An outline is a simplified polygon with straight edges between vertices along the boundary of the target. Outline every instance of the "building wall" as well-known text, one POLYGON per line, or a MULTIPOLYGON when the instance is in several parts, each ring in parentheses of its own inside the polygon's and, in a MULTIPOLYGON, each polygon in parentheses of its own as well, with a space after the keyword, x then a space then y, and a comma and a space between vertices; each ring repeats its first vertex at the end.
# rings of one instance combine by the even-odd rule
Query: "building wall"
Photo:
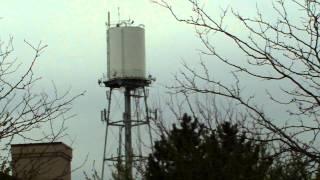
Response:
POLYGON ((60 142, 53 143, 47 143, 25 144, 17 144, 11 145, 13 176, 23 180, 71 180, 71 169, 72 149, 66 145, 60 142))

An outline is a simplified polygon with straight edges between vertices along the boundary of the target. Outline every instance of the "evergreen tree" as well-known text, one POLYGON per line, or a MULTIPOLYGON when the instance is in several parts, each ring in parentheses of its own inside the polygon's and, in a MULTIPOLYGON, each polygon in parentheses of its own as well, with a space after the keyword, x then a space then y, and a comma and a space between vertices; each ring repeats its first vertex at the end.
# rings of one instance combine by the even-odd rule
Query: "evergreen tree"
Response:
POLYGON ((215 130, 208 129, 196 119, 194 120, 185 114, 181 120, 179 126, 174 124, 172 129, 167 136, 163 135, 159 141, 155 142, 154 152, 149 156, 145 175, 145 179, 160 180, 164 179, 171 180, 175 179, 192 180, 201 180, 205 179, 222 180, 304 180, 319 179, 319 175, 315 176, 308 168, 308 159, 301 155, 294 153, 282 158, 271 157, 267 152, 267 145, 253 140, 249 140, 244 132, 240 132, 238 126, 229 122, 224 122, 217 126, 215 130))
POLYGON ((273 163, 273 167, 269 169, 269 171, 268 175, 266 179, 269 180, 275 180, 273 179, 280 180, 320 180, 318 175, 311 172, 310 171, 307 167, 309 166, 310 160, 305 158, 302 156, 295 153, 294 154, 288 155, 288 157, 284 160, 277 160, 273 163))
POLYGON ((225 122, 218 126, 216 131, 206 129, 204 125, 199 123, 197 119, 193 120, 185 114, 181 120, 180 127, 173 125, 173 129, 169 132, 168 136, 162 136, 160 140, 155 143, 154 152, 149 157, 145 175, 146 179, 151 179, 155 180, 159 179, 179 179, 190 180, 215 179, 220 180, 263 179, 266 175, 270 166, 272 165, 272 160, 266 155, 266 149, 263 144, 259 144, 253 141, 247 139, 245 133, 239 133, 237 125, 233 125, 229 122, 225 122))
POLYGON ((17 180, 17 179, 5 173, 0 172, 0 180, 17 180))

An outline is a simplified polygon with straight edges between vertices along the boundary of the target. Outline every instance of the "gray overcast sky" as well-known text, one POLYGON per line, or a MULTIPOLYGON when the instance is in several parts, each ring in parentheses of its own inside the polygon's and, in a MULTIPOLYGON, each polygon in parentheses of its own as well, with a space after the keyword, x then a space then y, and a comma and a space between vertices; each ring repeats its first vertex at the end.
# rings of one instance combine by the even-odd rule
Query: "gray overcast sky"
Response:
MULTIPOLYGON (((173 74, 180 70, 182 60, 192 64, 198 63, 198 52, 196 51, 200 46, 192 27, 178 24, 166 10, 152 3, 148 0, 123 0, 119 1, 103 0, 30 0, 26 1, 16 0, 2 0, 0 7, 0 30, 0 37, 3 41, 8 39, 9 35, 14 36, 15 54, 22 61, 30 60, 33 52, 23 43, 24 39, 36 44, 40 41, 49 45, 36 66, 36 73, 43 77, 42 86, 44 91, 52 79, 61 91, 71 88, 74 94, 86 90, 86 96, 79 99, 75 103, 73 112, 78 116, 68 122, 70 137, 75 138, 75 142, 72 146, 74 150, 73 168, 77 166, 84 160, 87 153, 89 153, 89 159, 87 165, 84 169, 89 170, 92 160, 97 160, 96 168, 100 171, 104 132, 104 125, 100 121, 100 110, 104 108, 106 103, 104 89, 98 86, 97 81, 106 71, 106 29, 105 24, 107 17, 107 11, 111 11, 112 21, 118 20, 118 6, 120 10, 120 19, 134 19, 137 24, 144 24, 146 29, 147 72, 156 77, 157 81, 151 90, 156 92, 164 84, 170 83, 173 74)), ((229 0, 209 2, 208 0, 208 9, 218 12, 219 8, 229 5, 248 14, 255 12, 255 0, 229 0)), ((182 3, 177 3, 177 12, 189 12, 189 7, 182 3)), ((73 179, 79 179, 82 175, 82 170, 74 172, 73 179)), ((212 67, 214 71, 224 71, 220 68, 212 67)), ((229 28, 237 28, 237 24, 231 24, 229 28)), ((219 44, 224 47, 223 40, 219 44)), ((262 5, 268 1, 261 1, 262 5)), ((234 50, 229 49, 231 54, 234 50)))

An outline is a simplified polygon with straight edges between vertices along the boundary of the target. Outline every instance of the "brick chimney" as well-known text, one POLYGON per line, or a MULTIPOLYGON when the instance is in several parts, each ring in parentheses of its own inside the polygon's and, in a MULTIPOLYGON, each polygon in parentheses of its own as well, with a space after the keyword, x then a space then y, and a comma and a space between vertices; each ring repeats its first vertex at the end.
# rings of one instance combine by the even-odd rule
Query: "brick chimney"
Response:
POLYGON ((21 144, 11 144, 12 163, 13 177, 23 180, 71 180, 71 170, 72 150, 70 147, 61 142, 55 142, 51 143, 43 143, 21 144))

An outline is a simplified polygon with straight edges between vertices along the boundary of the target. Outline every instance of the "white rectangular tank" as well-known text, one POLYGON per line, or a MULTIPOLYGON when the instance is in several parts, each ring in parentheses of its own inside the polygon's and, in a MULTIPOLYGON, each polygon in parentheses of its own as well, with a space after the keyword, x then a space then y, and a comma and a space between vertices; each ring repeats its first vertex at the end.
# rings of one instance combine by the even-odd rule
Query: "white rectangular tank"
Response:
POLYGON ((136 26, 126 26, 122 27, 115 27, 109 28, 107 32, 108 38, 108 49, 107 70, 108 79, 145 79, 145 35, 144 28, 136 26))

